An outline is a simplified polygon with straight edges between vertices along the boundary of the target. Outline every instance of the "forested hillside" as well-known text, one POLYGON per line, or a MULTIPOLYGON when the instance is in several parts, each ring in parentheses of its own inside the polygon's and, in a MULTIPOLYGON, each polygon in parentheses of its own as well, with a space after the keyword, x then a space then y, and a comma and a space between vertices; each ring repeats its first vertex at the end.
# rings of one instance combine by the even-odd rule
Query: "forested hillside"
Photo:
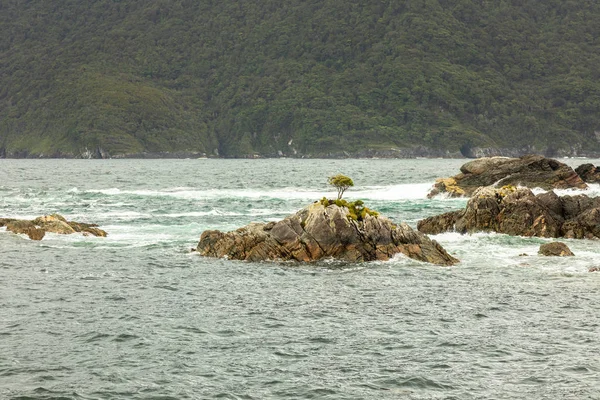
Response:
POLYGON ((600 2, 593 0, 408 0, 404 1, 262 0, 97 0, 85 2, 74 0, 1 0, 0 5, 0 156, 115 156, 148 152, 194 152, 225 156, 315 156, 418 147, 455 154, 475 146, 533 150, 552 154, 600 151, 600 2))

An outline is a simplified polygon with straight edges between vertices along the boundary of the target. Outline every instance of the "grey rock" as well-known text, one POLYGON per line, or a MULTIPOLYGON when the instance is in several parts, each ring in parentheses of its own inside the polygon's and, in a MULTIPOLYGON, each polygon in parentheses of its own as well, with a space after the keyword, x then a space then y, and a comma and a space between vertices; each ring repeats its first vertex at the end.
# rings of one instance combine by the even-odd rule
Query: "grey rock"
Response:
POLYGON ((600 169, 592 164, 591 163, 587 163, 579 166, 574 170, 582 179, 584 181, 588 183, 600 183, 600 169))
POLYGON ((385 217, 367 215, 360 222, 351 218, 347 208, 332 204, 326 207, 317 202, 278 222, 266 224, 253 223, 234 231, 225 233, 213 230, 203 232, 197 247, 197 252, 204 256, 253 261, 280 260, 292 260, 307 262, 330 258, 354 262, 386 260, 401 252, 411 258, 426 262, 443 265, 453 265, 459 261, 448 254, 438 243, 403 223, 397 225, 385 217))
POLYGON ((441 178, 437 180, 428 196, 429 198, 441 193, 446 193, 453 197, 471 196, 476 189, 483 186, 491 186, 499 188, 503 186, 522 186, 530 188, 538 187, 546 190, 555 189, 576 188, 583 189, 588 188, 586 184, 572 168, 561 162, 538 155, 529 155, 518 158, 490 157, 477 159, 464 164, 460 169, 461 173, 449 178, 441 178))
POLYGON ((418 222, 418 231, 429 234, 437 234, 448 231, 455 231, 461 233, 471 233, 479 231, 495 232, 521 236, 530 236, 554 238, 560 237, 573 238, 600 238, 600 198, 590 198, 585 195, 560 197, 553 193, 546 193, 535 195, 527 188, 511 188, 495 189, 488 187, 483 187, 474 192, 464 209, 427 218, 418 222))
POLYGON ((106 232, 98 228, 96 224, 81 223, 73 221, 68 221, 62 216, 58 214, 53 214, 36 218, 32 221, 7 218, 0 218, 0 227, 5 225, 7 230, 17 234, 27 234, 31 240, 40 240, 44 237, 46 232, 51 232, 61 234, 70 234, 79 232, 85 235, 91 235, 103 237, 107 236, 106 232))

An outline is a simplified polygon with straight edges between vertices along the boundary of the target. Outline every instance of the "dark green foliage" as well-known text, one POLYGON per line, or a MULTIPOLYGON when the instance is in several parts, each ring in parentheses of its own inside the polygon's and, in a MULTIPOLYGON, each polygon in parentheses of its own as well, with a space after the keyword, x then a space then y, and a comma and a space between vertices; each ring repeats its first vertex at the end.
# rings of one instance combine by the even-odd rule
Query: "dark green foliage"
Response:
POLYGON ((328 155, 420 145, 457 151, 475 146, 521 147, 529 144, 542 149, 585 148, 600 151, 596 135, 600 136, 600 3, 593 0, 495 0, 424 0, 393 2, 337 1, 282 1, 98 0, 90 3, 72 0, 34 1, 7 0, 0 3, 0 155, 77 154, 102 151, 111 154, 185 150, 225 156, 270 155, 328 155))

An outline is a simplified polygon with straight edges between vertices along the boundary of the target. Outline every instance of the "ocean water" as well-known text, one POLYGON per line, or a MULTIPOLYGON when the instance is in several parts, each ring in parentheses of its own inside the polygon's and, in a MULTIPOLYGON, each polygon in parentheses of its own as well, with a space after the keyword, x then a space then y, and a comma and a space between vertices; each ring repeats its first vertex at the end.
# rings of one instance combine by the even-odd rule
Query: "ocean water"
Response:
MULTIPOLYGON (((235 160, 193 159, 185 160, 0 160, 0 217, 31 218, 57 212, 72 220, 97 223, 110 235, 103 238, 49 234, 38 243, 0 228, 0 399, 600 399, 600 358, 596 355, 600 330, 600 273, 588 273, 589 267, 600 266, 600 241, 565 240, 577 256, 568 258, 547 258, 536 255, 539 245, 549 240, 480 233, 462 236, 451 232, 433 237, 462 262, 455 267, 439 267, 400 257, 388 261, 353 265, 331 261, 310 264, 282 263, 251 263, 203 258, 190 251, 205 229, 231 230, 253 221, 275 221, 322 197, 335 195, 326 178, 340 172, 353 178, 356 186, 344 195, 349 199, 363 199, 367 205, 396 221, 405 221, 413 226, 424 217, 464 207, 466 199, 425 198, 436 177, 454 175, 466 160, 235 160)), ((598 160, 564 159, 572 166, 598 160)), ((600 195, 599 185, 586 192, 592 196, 600 195)))

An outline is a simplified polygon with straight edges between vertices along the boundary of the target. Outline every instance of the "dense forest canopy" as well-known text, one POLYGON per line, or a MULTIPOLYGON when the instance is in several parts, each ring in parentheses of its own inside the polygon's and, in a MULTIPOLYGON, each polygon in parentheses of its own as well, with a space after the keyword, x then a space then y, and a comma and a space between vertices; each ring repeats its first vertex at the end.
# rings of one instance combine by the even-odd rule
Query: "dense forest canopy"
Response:
POLYGON ((4 0, 0 2, 0 156, 114 156, 147 152, 194 152, 225 156, 269 155, 308 156, 419 147, 456 153, 473 147, 524 148, 547 152, 600 151, 600 2, 593 0, 414 0, 399 1, 267 0, 97 0, 86 2, 71 0, 4 0))

